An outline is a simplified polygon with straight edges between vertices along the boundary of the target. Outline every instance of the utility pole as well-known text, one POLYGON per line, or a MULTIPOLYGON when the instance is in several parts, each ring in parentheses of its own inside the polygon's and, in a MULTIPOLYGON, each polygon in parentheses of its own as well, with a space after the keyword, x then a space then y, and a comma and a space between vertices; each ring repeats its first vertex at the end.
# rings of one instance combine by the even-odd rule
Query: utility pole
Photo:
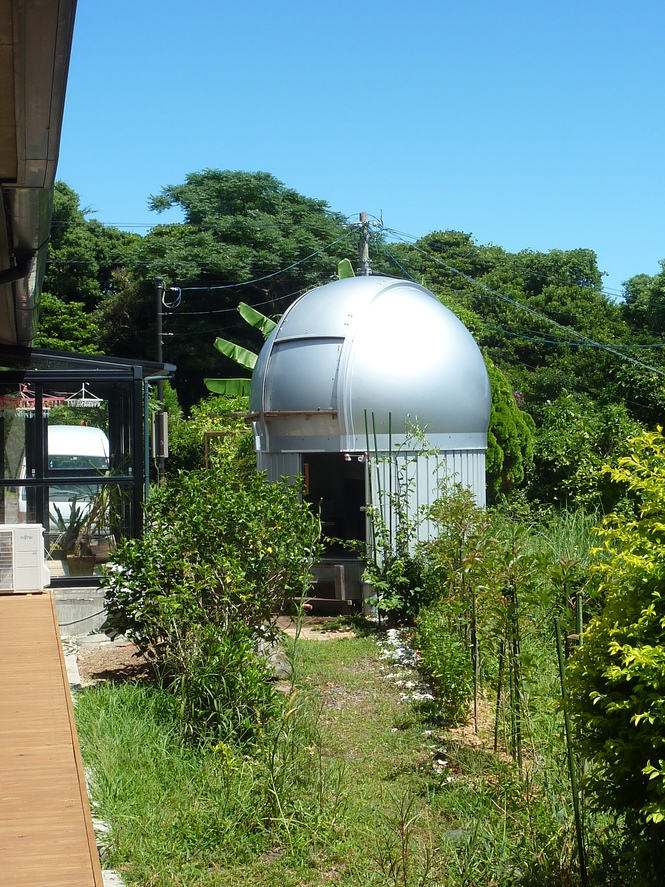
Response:
MULTIPOLYGON (((158 399, 160 407, 155 417, 153 437, 154 452, 158 460, 158 478, 160 484, 164 482, 165 476, 166 424, 167 420, 164 408, 164 382, 160 379, 157 384, 158 399)), ((156 325, 157 347, 157 363, 163 363, 163 313, 164 279, 158 276, 155 280, 156 288, 156 325)))
POLYGON ((358 267, 357 276, 370 276, 371 272, 369 256, 369 224, 367 212, 360 212, 360 223, 356 223, 359 230, 358 261, 358 267))

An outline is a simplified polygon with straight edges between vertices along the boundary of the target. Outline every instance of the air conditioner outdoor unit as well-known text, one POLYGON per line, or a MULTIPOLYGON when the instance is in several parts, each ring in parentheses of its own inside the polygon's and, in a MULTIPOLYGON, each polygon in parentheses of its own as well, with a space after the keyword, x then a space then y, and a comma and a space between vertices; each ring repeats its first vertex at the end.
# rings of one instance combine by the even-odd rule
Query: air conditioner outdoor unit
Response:
POLYGON ((0 592, 21 592, 42 590, 50 581, 50 572, 44 564, 44 544, 43 539, 44 529, 41 524, 8 524, 0 525, 0 592))

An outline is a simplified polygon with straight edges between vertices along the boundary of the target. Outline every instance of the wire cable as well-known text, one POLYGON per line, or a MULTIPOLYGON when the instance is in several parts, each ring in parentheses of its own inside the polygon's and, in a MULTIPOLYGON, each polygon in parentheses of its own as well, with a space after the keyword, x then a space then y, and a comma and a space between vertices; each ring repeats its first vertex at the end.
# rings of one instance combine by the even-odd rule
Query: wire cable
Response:
POLYGON ((596 346, 601 349, 613 354, 622 359, 665 378, 665 371, 660 370, 621 352, 616 350, 611 346, 598 343, 586 336, 574 330, 507 296, 447 264, 421 249, 416 244, 412 244, 413 248, 450 272, 468 281, 474 286, 487 292, 503 301, 540 319, 576 337, 582 341, 596 346))
MULTIPOLYGON (((500 258, 490 254, 481 255, 472 252, 460 253, 457 254, 466 258, 492 263, 498 269, 506 267, 517 273, 527 274, 551 282, 554 276, 528 268, 518 261, 510 261, 508 256, 512 255, 519 260, 520 254, 505 254, 500 258)), ((404 242, 414 246, 417 240, 423 240, 430 236, 429 234, 420 237, 390 228, 384 228, 385 232, 393 235, 404 242)), ((601 287, 597 291, 614 299, 623 297, 623 292, 612 288, 601 287)), ((569 285, 585 289, 594 289, 590 284, 586 286, 578 283, 568 284, 569 285)))
MULTIPOLYGON (((167 312, 163 313, 165 317, 202 316, 230 313, 237 314, 237 307, 233 307, 220 309, 210 309, 202 311, 175 311, 171 313, 167 312)), ((311 287, 305 287, 297 291, 277 297, 271 300, 254 303, 251 307, 259 308, 297 297, 308 291, 311 287)))
POLYGON ((199 286, 183 286, 180 290, 189 292, 194 291, 213 291, 239 288, 263 282, 285 273, 301 265, 343 241, 354 233, 351 229, 339 238, 326 246, 319 249, 307 256, 295 262, 284 268, 258 278, 236 283, 219 285, 199 286))
MULTIPOLYGON (((604 349, 606 346, 598 343, 586 342, 573 342, 569 340, 558 339, 549 339, 544 337, 534 336, 529 336, 522 332, 516 332, 508 330, 503 327, 493 325, 484 320, 483 323, 486 328, 506 335, 514 338, 518 338, 540 344, 548 344, 558 346, 598 348, 604 349)), ((618 344, 614 343, 611 347, 618 349, 627 349, 636 348, 640 349, 659 348, 665 348, 665 343, 641 344, 618 344)))
POLYGON ((415 283, 419 283, 399 262, 388 250, 384 243, 378 239, 375 241, 386 254, 397 266, 407 277, 415 283))

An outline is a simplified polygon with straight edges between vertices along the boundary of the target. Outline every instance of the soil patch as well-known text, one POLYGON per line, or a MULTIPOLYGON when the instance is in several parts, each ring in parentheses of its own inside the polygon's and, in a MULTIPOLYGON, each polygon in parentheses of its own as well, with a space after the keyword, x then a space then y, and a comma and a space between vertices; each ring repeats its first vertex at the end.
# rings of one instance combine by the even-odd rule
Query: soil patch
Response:
MULTIPOLYGON (((341 624, 339 617, 311 616, 305 616, 302 621, 300 636, 301 639, 322 641, 334 639, 351 638, 356 636, 354 631, 341 624)), ((279 629, 289 636, 294 638, 296 631, 296 622, 292 617, 286 616, 277 617, 276 623, 279 629)))
MULTIPOLYGON (((150 662, 139 652, 135 644, 125 641, 114 641, 89 647, 83 646, 76 648, 77 662, 82 686, 90 686, 105 680, 120 682, 143 679, 149 676, 151 672, 150 662)), ((304 617, 302 624, 300 638, 321 641, 355 637, 354 632, 341 625, 337 617, 304 617)), ((290 617, 286 616, 277 618, 277 625, 286 634, 292 637, 296 634, 296 622, 290 617)))
POLYGON ((76 653, 78 667, 82 686, 91 686, 101 681, 108 680, 115 683, 146 678, 150 673, 150 664, 138 651, 136 646, 130 642, 116 643, 108 642, 92 648, 77 648, 76 653))

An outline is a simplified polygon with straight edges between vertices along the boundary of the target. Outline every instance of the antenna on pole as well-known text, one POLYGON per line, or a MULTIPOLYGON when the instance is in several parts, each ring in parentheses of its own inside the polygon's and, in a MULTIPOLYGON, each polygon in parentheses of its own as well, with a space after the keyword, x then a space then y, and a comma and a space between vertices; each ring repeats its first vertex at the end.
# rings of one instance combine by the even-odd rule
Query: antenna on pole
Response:
MULTIPOLYGON (((158 393, 159 409, 154 418, 153 435, 153 449, 158 461, 158 476, 160 484, 165 482, 165 460, 168 450, 168 415, 164 408, 164 386, 163 379, 158 379, 158 393)), ((157 347, 157 363, 163 363, 163 313, 164 279, 158 276, 155 280, 156 294, 156 325, 157 347)))
POLYGON ((358 276, 371 276, 371 270, 369 256, 369 224, 367 212, 360 212, 360 222, 356 224, 359 231, 358 258, 358 276))

